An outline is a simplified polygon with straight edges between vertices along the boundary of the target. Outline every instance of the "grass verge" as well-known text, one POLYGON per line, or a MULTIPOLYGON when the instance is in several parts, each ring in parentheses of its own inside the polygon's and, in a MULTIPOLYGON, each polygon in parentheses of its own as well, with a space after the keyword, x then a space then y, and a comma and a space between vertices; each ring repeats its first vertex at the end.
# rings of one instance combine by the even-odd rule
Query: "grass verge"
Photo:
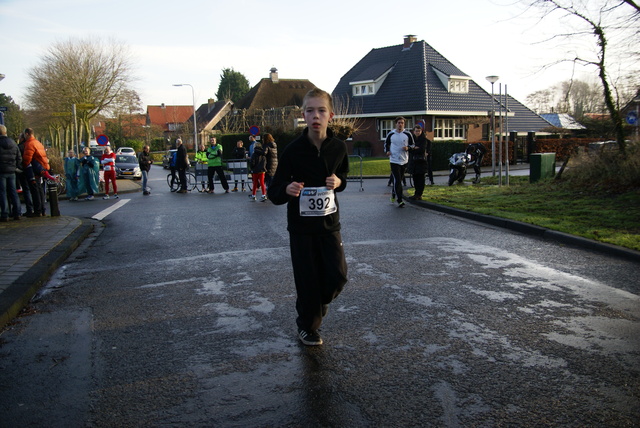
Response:
MULTIPOLYGON (((530 184, 529 177, 510 177, 510 186, 499 187, 493 177, 483 179, 480 185, 428 186, 423 196, 425 200, 447 206, 493 216, 515 220, 591 239, 640 251, 640 190, 633 190, 618 194, 598 192, 588 189, 577 191, 569 186, 551 180, 530 184)), ((408 189, 409 194, 413 194, 413 189, 408 189)))

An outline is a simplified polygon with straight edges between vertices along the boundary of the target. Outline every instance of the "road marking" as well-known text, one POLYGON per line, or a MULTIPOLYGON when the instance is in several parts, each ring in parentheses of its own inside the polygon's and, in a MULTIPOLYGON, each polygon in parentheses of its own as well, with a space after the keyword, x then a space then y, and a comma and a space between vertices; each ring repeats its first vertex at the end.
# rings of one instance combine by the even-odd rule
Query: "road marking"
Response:
POLYGON ((91 218, 98 220, 102 220, 107 216, 116 210, 120 208, 130 201, 130 199, 123 199, 118 202, 110 207, 98 213, 91 218))

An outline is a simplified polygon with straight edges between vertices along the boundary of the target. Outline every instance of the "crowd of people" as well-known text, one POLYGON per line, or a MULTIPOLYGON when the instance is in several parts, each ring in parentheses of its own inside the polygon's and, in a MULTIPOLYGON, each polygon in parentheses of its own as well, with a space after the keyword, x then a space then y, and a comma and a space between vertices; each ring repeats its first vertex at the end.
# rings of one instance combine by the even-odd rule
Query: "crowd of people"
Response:
POLYGON ((11 218, 15 220, 20 220, 24 217, 38 217, 46 215, 46 203, 44 185, 44 180, 57 180, 51 175, 49 162, 46 151, 42 143, 35 138, 33 129, 28 128, 20 135, 17 143, 11 138, 7 136, 7 130, 4 125, 0 125, 0 221, 6 222, 11 218), (18 193, 21 189, 25 202, 26 210, 23 214, 18 193))

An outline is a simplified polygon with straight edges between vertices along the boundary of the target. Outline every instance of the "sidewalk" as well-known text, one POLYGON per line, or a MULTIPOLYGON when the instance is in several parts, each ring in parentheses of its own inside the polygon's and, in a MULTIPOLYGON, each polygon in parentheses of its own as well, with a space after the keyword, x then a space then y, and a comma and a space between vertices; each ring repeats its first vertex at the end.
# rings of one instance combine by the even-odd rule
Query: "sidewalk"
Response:
MULTIPOLYGON (((18 221, 11 220, 5 223, 0 223, 0 329, 9 322, 17 315, 55 271, 94 229, 91 221, 62 215, 55 217, 45 217, 23 218, 18 221)), ((141 186, 136 180, 117 180, 119 194, 140 191, 141 186)), ((47 205, 47 214, 50 211, 47 205)))

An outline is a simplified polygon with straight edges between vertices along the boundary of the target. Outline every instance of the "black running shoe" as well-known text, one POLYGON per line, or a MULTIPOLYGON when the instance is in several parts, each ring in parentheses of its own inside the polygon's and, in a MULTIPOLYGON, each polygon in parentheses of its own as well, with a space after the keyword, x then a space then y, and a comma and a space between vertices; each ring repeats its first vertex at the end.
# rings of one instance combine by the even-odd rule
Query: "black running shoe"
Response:
POLYGON ((298 336, 302 343, 309 346, 315 346, 322 345, 323 343, 322 339, 316 331, 309 332, 301 329, 298 330, 298 336))

